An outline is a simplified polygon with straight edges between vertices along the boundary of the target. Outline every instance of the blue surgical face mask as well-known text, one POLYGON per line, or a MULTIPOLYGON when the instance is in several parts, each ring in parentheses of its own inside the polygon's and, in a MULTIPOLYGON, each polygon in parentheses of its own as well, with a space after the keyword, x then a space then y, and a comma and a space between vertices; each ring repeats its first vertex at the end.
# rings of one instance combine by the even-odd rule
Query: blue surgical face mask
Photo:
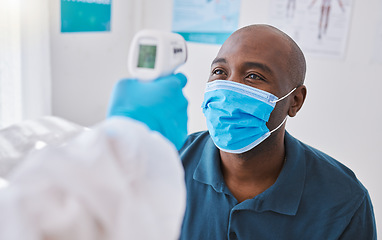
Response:
POLYGON ((215 80, 215 81, 207 83, 202 106, 210 135, 216 146, 223 151, 233 153, 242 153, 250 150, 259 144, 263 141, 284 124, 286 117, 279 126, 271 131, 267 128, 266 124, 277 102, 282 100, 291 94, 296 88, 283 97, 279 99, 272 94, 262 90, 232 81, 222 80, 215 80))

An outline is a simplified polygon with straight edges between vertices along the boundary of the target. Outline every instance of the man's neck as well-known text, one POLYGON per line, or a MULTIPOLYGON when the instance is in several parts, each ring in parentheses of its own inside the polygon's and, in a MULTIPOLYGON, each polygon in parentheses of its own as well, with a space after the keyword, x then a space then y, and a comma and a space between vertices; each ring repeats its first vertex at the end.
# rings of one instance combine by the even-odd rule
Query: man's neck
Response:
POLYGON ((221 162, 221 168, 224 178, 226 184, 236 199, 240 202, 254 197, 267 189, 274 184, 283 166, 285 158, 284 136, 284 132, 279 132, 278 136, 273 136, 266 140, 254 149, 244 155, 233 154, 221 151, 220 150, 221 162))

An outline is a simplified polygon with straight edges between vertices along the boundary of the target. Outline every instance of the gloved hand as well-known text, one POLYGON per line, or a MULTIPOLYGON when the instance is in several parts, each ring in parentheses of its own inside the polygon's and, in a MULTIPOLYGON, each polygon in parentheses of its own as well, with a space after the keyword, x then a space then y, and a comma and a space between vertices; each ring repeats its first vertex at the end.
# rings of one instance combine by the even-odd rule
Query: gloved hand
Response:
POLYGON ((182 73, 160 78, 153 81, 141 81, 134 79, 124 79, 119 81, 116 85, 113 92, 108 113, 108 117, 117 116, 129 117, 144 123, 152 130, 157 131, 172 142, 178 150, 182 147, 187 136, 187 111, 188 101, 184 96, 182 90, 187 83, 187 79, 182 73))

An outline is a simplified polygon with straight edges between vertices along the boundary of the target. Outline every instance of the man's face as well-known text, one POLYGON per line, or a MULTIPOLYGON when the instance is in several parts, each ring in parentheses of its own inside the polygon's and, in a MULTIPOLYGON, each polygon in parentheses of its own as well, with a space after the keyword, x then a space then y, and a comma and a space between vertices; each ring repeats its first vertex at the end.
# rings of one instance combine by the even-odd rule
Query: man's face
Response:
MULTIPOLYGON (((228 80, 248 85, 271 93, 280 98, 297 86, 292 86, 288 70, 288 63, 290 47, 281 35, 270 28, 265 27, 250 31, 239 31, 230 36, 221 48, 211 66, 210 76, 208 81, 221 80, 228 80)), ((284 101, 277 104, 275 109, 272 114, 267 126, 271 130, 279 125, 285 117, 287 113, 287 105, 284 101)))

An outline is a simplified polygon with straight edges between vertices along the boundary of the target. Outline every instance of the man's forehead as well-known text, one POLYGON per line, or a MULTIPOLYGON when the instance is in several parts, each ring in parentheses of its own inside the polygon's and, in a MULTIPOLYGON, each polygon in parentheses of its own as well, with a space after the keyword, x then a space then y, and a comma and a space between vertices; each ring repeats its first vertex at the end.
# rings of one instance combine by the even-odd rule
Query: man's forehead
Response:
POLYGON ((283 34, 279 30, 265 26, 258 26, 260 27, 246 28, 240 29, 232 34, 224 43, 221 48, 221 50, 226 50, 227 48, 231 49, 235 47, 257 48, 261 46, 268 46, 273 48, 277 48, 284 49, 290 47, 283 34))
POLYGON ((255 60, 260 62, 269 60, 273 62, 278 62, 278 59, 283 58, 285 63, 285 58, 289 58, 288 57, 290 50, 290 46, 283 38, 281 35, 276 32, 275 34, 273 30, 263 29, 256 30, 238 31, 231 35, 222 46, 219 51, 215 60, 214 59, 215 63, 218 59, 221 63, 223 60, 228 61, 232 59, 242 61, 251 61, 255 60))

